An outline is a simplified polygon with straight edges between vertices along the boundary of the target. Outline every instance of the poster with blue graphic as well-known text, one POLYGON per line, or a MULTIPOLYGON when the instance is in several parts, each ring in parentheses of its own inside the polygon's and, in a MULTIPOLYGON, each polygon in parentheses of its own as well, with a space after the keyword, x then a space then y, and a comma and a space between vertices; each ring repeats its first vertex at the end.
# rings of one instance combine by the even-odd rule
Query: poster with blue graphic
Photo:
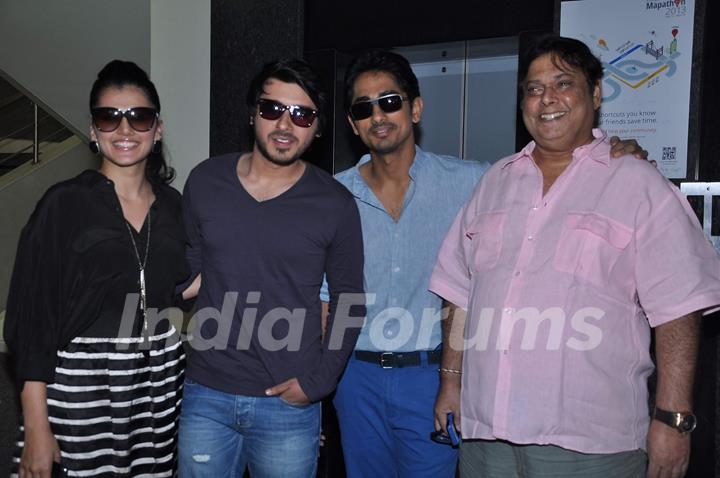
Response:
POLYGON ((602 83, 603 99, 600 116, 600 127, 610 135, 636 139, 650 154, 650 159, 657 160, 659 170, 668 178, 685 178, 687 174, 687 146, 693 41, 694 0, 647 1, 643 0, 582 0, 578 1, 566 1, 561 4, 561 35, 582 40, 603 63, 604 75, 602 83))

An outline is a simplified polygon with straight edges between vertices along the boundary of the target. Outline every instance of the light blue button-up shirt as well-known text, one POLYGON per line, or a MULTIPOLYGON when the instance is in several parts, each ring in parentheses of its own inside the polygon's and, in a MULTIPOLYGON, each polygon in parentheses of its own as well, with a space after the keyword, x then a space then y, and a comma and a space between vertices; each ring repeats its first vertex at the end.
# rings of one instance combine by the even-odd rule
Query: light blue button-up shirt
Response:
MULTIPOLYGON (((335 176, 355 197, 361 217, 365 252, 364 283, 367 298, 367 316, 356 345, 356 350, 379 351, 407 351, 435 349, 441 342, 440 310, 442 300, 427 289, 439 247, 457 213, 469 197, 480 177, 490 167, 487 163, 432 154, 416 147, 416 155, 409 172, 410 182, 399 221, 395 222, 361 176, 358 167, 370 160, 370 155, 364 155, 356 166, 335 176)), ((327 302, 327 287, 325 283, 320 297, 327 302)))

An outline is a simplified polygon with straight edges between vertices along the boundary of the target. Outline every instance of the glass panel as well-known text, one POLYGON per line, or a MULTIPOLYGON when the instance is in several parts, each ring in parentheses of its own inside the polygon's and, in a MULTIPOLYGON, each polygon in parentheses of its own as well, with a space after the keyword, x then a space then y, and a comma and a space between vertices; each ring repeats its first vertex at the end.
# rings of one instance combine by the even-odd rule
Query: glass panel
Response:
POLYGON ((490 162, 494 162, 515 152, 517 56, 498 56, 483 58, 472 58, 468 60, 467 98, 465 157, 490 162))
POLYGON ((515 152, 516 119, 517 109, 517 90, 516 86, 518 62, 518 37, 509 37, 469 41, 467 49, 468 63, 465 133, 464 157, 486 161, 491 163, 515 152))
POLYGON ((493 162, 515 152, 515 141, 517 93, 516 84, 518 60, 517 56, 518 40, 514 37, 397 48, 397 52, 407 57, 419 81, 424 108, 419 130, 418 142, 422 148, 435 153, 493 162))
POLYGON ((420 90, 424 105, 422 117, 417 133, 418 144, 424 149, 435 153, 460 157, 462 153, 463 139, 463 118, 466 42, 447 43, 399 48, 394 50, 408 59, 419 82, 420 90))

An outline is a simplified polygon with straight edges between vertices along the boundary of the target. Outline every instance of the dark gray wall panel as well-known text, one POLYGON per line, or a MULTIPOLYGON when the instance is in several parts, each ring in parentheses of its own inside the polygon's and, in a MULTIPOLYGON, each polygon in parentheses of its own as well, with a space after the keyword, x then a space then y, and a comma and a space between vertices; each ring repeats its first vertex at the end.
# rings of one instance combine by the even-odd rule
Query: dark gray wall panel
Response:
POLYGON ((277 58, 302 56, 304 21, 302 0, 211 0, 211 83, 210 106, 210 155, 249 149, 251 142, 251 131, 248 125, 249 114, 244 102, 250 81, 264 63, 277 58))
POLYGON ((440 2, 431 0, 398 1, 376 0, 365 0, 361 2, 349 2, 334 0, 306 0, 306 29, 305 36, 307 50, 330 48, 353 51, 373 47, 393 47, 486 38, 513 36, 524 30, 552 29, 554 18, 554 8, 556 0, 519 0, 487 1, 447 0, 440 2))

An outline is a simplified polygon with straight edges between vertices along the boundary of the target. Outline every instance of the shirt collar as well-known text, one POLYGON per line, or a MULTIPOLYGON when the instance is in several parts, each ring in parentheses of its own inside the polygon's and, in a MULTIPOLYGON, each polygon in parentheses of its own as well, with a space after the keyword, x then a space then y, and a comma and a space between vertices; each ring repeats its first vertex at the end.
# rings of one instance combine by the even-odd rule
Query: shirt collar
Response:
MULTIPOLYGON (((371 154, 364 154, 353 168, 352 179, 349 189, 355 197, 363 200, 367 199, 367 194, 371 191, 362 177, 359 171, 359 167, 371 160, 371 154)), ((419 146, 415 145, 415 155, 409 171, 409 176, 414 183, 417 179, 417 176, 424 167, 426 162, 426 154, 419 146)))
POLYGON ((104 175, 97 170, 92 170, 88 169, 83 171, 78 177, 79 181, 85 185, 90 188, 95 188, 103 186, 107 186, 112 184, 104 175))
MULTIPOLYGON (((608 143, 606 133, 598 128, 594 128, 592 132, 594 139, 592 142, 577 148, 573 151, 573 158, 583 159, 587 157, 607 166, 609 164, 610 158, 606 148, 598 148, 598 146, 608 143)), ((505 159, 501 167, 503 169, 510 164, 522 158, 532 159, 532 153, 536 145, 535 141, 531 141, 519 152, 505 159)))
MULTIPOLYGON (((114 182, 97 170, 84 170, 80 176, 85 183, 92 189, 99 189, 104 196, 114 203, 115 199, 117 195, 114 188, 114 182)), ((165 201, 164 195, 167 194, 163 188, 151 181, 150 184, 155 195, 155 199, 149 208, 156 211, 165 201)))

